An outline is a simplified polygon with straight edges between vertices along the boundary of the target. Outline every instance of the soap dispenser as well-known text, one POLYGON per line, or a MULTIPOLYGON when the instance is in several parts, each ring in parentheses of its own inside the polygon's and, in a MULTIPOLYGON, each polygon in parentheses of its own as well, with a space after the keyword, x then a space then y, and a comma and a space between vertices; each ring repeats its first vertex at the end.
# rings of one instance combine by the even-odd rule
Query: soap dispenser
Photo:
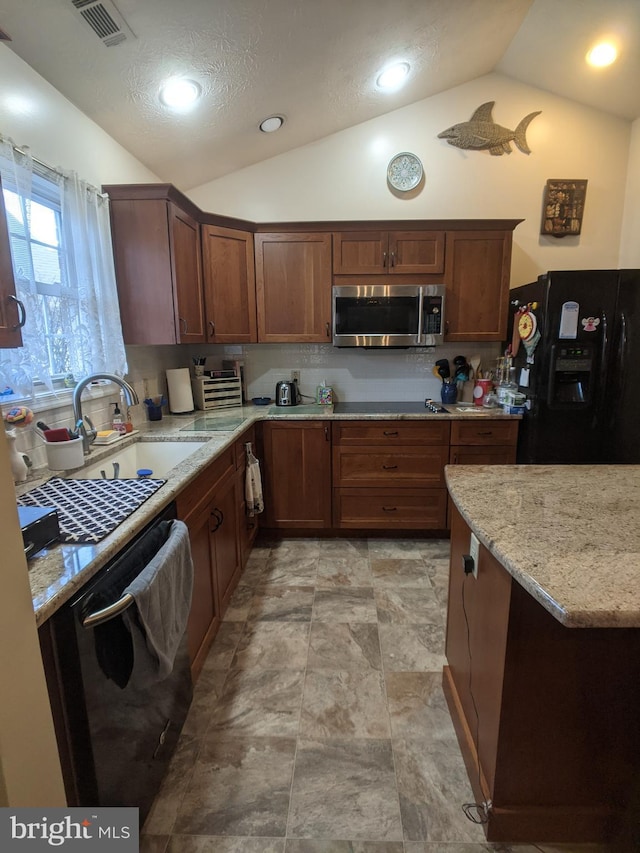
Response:
POLYGON ((114 411, 113 415, 112 428, 121 434, 126 434, 126 426, 122 418, 122 414, 118 403, 113 403, 114 411))

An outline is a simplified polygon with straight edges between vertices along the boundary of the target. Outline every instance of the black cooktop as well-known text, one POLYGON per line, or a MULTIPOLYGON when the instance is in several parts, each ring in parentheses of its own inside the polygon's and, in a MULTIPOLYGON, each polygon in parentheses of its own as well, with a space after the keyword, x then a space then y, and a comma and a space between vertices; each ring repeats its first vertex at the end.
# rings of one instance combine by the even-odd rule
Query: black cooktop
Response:
MULTIPOLYGON (((426 407, 424 400, 417 402, 405 402, 401 401, 383 402, 353 402, 347 403, 339 402, 334 404, 334 413, 339 414, 382 414, 386 413, 395 414, 413 414, 417 413, 428 414, 435 412, 426 407)), ((437 413, 446 413, 446 410, 436 401, 430 401, 437 409, 437 413)))

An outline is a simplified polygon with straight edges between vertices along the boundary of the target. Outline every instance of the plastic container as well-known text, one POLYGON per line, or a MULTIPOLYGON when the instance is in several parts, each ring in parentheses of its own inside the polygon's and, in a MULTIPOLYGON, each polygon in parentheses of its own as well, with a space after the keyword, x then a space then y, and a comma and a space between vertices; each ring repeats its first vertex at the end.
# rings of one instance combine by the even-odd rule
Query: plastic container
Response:
POLYGON ((82 435, 80 437, 66 441, 52 442, 47 442, 45 446, 47 455, 47 467, 53 470, 66 470, 81 467, 84 463, 83 440, 82 435))

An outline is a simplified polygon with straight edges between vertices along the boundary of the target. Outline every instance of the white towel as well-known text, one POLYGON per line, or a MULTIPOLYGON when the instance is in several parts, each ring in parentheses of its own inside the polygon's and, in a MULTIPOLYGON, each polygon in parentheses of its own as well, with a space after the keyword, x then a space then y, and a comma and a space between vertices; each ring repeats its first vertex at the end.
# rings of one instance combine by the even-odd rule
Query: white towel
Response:
POLYGON ((257 459, 249 449, 247 452, 247 463, 245 479, 245 494, 246 512, 249 517, 261 513, 264 509, 263 494, 260 467, 259 463, 257 459))

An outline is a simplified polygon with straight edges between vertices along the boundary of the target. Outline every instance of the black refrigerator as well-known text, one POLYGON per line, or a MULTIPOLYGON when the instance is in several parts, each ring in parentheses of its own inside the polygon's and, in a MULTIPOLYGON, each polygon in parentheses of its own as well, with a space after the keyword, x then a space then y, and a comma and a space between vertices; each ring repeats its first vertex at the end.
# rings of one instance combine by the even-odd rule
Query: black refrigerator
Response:
POLYGON ((520 426, 517 459, 518 463, 561 464, 640 463, 640 381, 636 371, 640 366, 640 270, 581 270, 577 271, 550 271, 533 282, 510 291, 510 332, 524 313, 531 312, 536 320, 520 323, 523 333, 514 362, 519 390, 527 395, 527 409, 520 426))

